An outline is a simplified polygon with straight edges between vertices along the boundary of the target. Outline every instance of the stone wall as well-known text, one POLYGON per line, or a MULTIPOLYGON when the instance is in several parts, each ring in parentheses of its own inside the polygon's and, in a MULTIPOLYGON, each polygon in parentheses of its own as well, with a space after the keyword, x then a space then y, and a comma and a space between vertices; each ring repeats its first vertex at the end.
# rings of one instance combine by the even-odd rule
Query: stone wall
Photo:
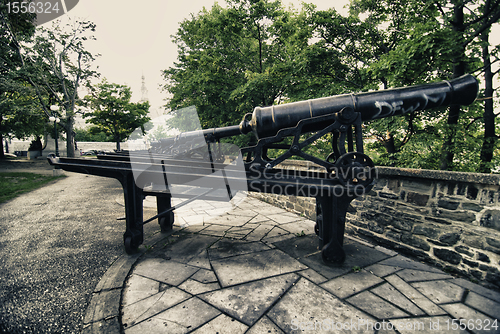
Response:
MULTIPOLYGON (((112 142, 77 142, 78 151, 75 151, 75 156, 79 156, 80 152, 87 152, 92 150, 103 151, 114 151, 116 148, 116 143, 112 142)), ((16 151, 27 151, 29 147, 31 140, 19 140, 13 139, 9 144, 9 152, 13 153, 16 151)), ((55 152, 55 141, 49 136, 46 147, 43 151, 43 157, 55 152)), ((60 156, 66 156, 66 141, 59 138, 58 145, 60 156)), ((121 145, 121 149, 126 150, 129 148, 128 142, 122 142, 121 145)))
MULTIPOLYGON (((368 193, 352 202, 352 208, 348 214, 346 232, 385 246, 407 255, 411 255, 431 263, 449 272, 462 274, 474 281, 480 281, 500 288, 500 175, 496 175, 378 167, 374 188, 368 193)), ((315 219, 315 200, 310 198, 279 196, 252 193, 252 195, 274 204, 315 219)), ((303 169, 315 168, 305 162, 287 162, 284 168, 303 169)))

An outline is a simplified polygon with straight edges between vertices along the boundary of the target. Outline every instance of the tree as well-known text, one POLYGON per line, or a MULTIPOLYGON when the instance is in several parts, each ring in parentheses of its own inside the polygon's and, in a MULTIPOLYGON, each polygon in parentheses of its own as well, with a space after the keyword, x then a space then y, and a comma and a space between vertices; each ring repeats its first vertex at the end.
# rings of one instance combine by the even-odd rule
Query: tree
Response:
MULTIPOLYGON (((165 88, 171 95, 168 105, 172 110, 193 105, 197 107, 203 127, 237 124, 241 115, 252 110, 255 106, 283 103, 338 94, 407 86, 455 78, 465 73, 486 73, 485 35, 499 17, 500 0, 440 0, 431 2, 418 0, 351 0, 350 15, 344 17, 333 9, 317 11, 313 5, 303 5, 302 11, 284 10, 280 3, 261 0, 230 0, 226 9, 216 5, 183 22, 174 38, 179 48, 178 62, 171 68, 164 71, 165 88)), ((467 107, 458 106, 413 112, 403 116, 372 121, 364 125, 364 133, 370 137, 366 147, 374 151, 377 164, 422 168, 477 171, 481 161, 491 161, 496 137, 493 111, 486 112, 476 103, 467 107)), ((484 99, 492 101, 491 89, 486 89, 484 99)), ((329 148, 317 142, 318 154, 329 148)))
POLYGON ((307 46, 307 41, 312 35, 298 35, 296 23, 293 13, 285 11, 279 1, 255 0, 230 0, 226 9, 216 4, 209 10, 205 9, 180 23, 180 27, 174 38, 179 50, 178 60, 173 67, 162 72, 166 81, 164 88, 170 95, 167 106, 174 114, 177 109, 192 106, 196 106, 202 128, 217 127, 238 124, 246 113, 251 112, 254 107, 281 103, 288 95, 287 90, 293 87, 293 56, 300 43, 307 46))
POLYGON ((79 128, 75 128, 75 141, 80 142, 113 142, 113 138, 100 131, 100 129, 96 129, 93 127, 88 127, 90 128, 85 128, 83 129, 79 128))
POLYGON ((37 15, 28 13, 19 13, 15 14, 11 13, 7 10, 7 0, 0 0, 0 159, 4 158, 3 145, 3 138, 12 134, 22 138, 28 135, 35 134, 34 130, 40 130, 38 119, 37 111, 32 102, 33 93, 30 86, 25 84, 20 75, 19 67, 22 65, 16 46, 16 40, 29 40, 35 31, 34 20, 37 15))
MULTIPOLYGON (((496 116, 494 113, 494 95, 493 80, 494 76, 498 74, 499 70, 494 72, 492 68, 492 57, 496 57, 497 62, 499 60, 500 46, 496 45, 491 52, 489 40, 491 28, 487 28, 480 34, 481 42, 481 54, 484 66, 483 68, 484 74, 485 89, 484 90, 484 112, 483 116, 484 130, 484 136, 480 154, 481 160, 479 168, 479 172, 486 173, 491 173, 491 163, 493 159, 493 155, 498 137, 496 136, 495 125, 496 116)), ((496 6, 495 11, 500 11, 498 3, 490 0, 486 0, 482 9, 484 25, 488 25, 489 16, 491 16, 492 7, 496 6)))
MULTIPOLYGON (((457 46, 453 52, 453 78, 458 77, 468 72, 471 72, 471 59, 467 52, 477 45, 477 38, 489 30, 493 24, 497 23, 500 18, 500 10, 499 10, 500 1, 496 0, 490 2, 489 0, 479 2, 480 6, 478 6, 477 1, 469 0, 450 0, 448 1, 436 2, 435 6, 440 10, 444 26, 449 29, 457 46), (478 12, 479 8, 484 8, 483 12, 478 12)), ((449 169, 453 163, 455 131, 461 115, 461 110, 459 106, 451 106, 448 111, 446 139, 445 140, 441 157, 441 169, 449 169)))
MULTIPOLYGON (((351 15, 362 17, 364 22, 371 23, 372 28, 366 27, 370 38, 359 40, 359 46, 369 45, 382 52, 375 53, 369 65, 370 72, 374 79, 380 80, 386 88, 407 85, 429 81, 455 78, 483 67, 480 60, 479 36, 498 20, 498 0, 492 0, 485 11, 482 11, 485 1, 466 1, 458 0, 426 2, 418 1, 383 0, 357 0, 351 2, 351 15)), ((417 167, 463 170, 470 170, 472 160, 479 160, 469 154, 467 158, 462 152, 465 148, 473 152, 479 152, 478 135, 481 130, 476 121, 482 118, 484 112, 475 105, 468 107, 452 106, 448 108, 446 117, 441 116, 444 110, 432 110, 408 115, 404 118, 379 120, 370 124, 370 132, 373 137, 378 139, 378 147, 384 147, 388 158, 384 163, 399 164, 411 161, 410 155, 421 154, 418 159, 413 159, 413 164, 423 162, 417 167), (470 159, 468 162, 457 158, 470 159)))
POLYGON ((28 43, 15 39, 13 44, 21 61, 24 78, 34 87, 40 104, 47 117, 53 113, 49 111, 50 104, 58 104, 62 109, 65 115, 60 115, 62 125, 66 133, 67 149, 67 157, 74 157, 74 133, 73 129, 76 104, 78 100, 78 89, 84 84, 99 74, 91 68, 96 56, 87 51, 84 46, 86 41, 96 39, 90 34, 95 31, 95 26, 92 22, 82 21, 77 21, 67 24, 63 31, 60 21, 55 21, 50 29, 38 27, 34 40, 28 43))
MULTIPOLYGON (((362 59, 367 69, 368 79, 372 80, 364 90, 375 87, 384 89, 411 85, 432 81, 446 79, 449 72, 447 55, 454 46, 449 41, 447 32, 443 30, 436 18, 440 13, 431 3, 418 1, 405 2, 394 0, 383 1, 357 0, 351 3, 350 14, 363 22, 364 31, 355 38, 356 43, 366 50, 362 59)), ((370 146, 381 152, 377 163, 393 165, 401 165, 412 160, 406 158, 406 151, 421 152, 424 146, 426 154, 417 160, 422 165, 413 167, 431 167, 435 162, 433 142, 436 136, 434 119, 439 119, 439 110, 430 110, 411 113, 401 117, 378 120, 369 123, 366 131, 370 137, 377 140, 370 146), (413 143, 420 143, 420 150, 415 150, 413 143)))
POLYGON ((84 98, 84 105, 92 110, 83 114, 83 118, 90 118, 85 122, 95 125, 94 129, 113 137, 116 144, 116 149, 120 151, 120 143, 129 137, 136 129, 140 127, 144 135, 146 130, 144 126, 150 119, 147 115, 150 107, 149 102, 137 103, 131 103, 130 100, 132 94, 130 88, 125 85, 110 83, 105 79, 92 91, 92 93, 84 98))

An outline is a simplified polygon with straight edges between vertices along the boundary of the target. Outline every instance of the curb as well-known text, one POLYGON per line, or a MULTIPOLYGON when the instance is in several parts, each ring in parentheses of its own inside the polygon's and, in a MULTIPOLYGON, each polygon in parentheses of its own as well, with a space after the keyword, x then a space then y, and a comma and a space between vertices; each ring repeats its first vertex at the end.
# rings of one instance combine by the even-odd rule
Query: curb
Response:
MULTIPOLYGON (((122 333, 121 326, 121 321, 120 308, 122 291, 124 287, 125 281, 134 265, 146 251, 142 246, 136 254, 130 255, 123 252, 112 264, 104 274, 92 293, 92 297, 83 320, 82 334, 118 334, 122 333)), ((159 232, 144 240, 144 244, 154 244, 180 230, 174 228, 171 232, 165 233, 159 232)))

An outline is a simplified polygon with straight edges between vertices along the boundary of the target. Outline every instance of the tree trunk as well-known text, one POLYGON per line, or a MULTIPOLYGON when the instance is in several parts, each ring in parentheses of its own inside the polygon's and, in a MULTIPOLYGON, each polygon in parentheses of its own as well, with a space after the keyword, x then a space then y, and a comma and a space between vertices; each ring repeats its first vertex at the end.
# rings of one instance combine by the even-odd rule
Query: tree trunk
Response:
MULTIPOLYGON (((1 132, 0 133, 0 159, 5 159, 4 149, 3 142, 3 136, 1 132)), ((1 123, 0 125, 1 128, 1 123)), ((1 122, 1 119, 0 121, 1 122)))
POLYGON ((121 147, 120 149, 120 141, 121 140, 117 139, 116 144, 116 150, 119 151, 120 151, 121 147))
POLYGON ((67 157, 71 157, 71 158, 75 157, 74 139, 73 132, 74 120, 72 115, 67 118, 66 129, 67 133, 66 134, 67 154, 67 157))
POLYGON ((390 164, 392 167, 396 166, 397 162, 395 155, 397 152, 395 142, 392 133, 388 132, 388 136, 387 137, 383 142, 383 144, 386 149, 388 154, 389 154, 390 164))
MULTIPOLYGON (((493 73, 492 75, 489 47, 489 31, 487 30, 481 34, 481 39, 483 43, 482 48, 482 54, 484 65, 485 88, 484 95, 485 100, 484 107, 484 113, 483 117, 484 123, 484 136, 481 150, 479 172, 484 173, 491 173, 491 166, 490 164, 492 160, 496 142, 495 127, 495 120, 493 100, 493 73)), ((485 7, 485 11, 487 11, 489 7, 489 1, 487 1, 485 7)))
MULTIPOLYGON (((456 134, 456 127, 459 120, 461 109, 460 105, 451 105, 449 108, 445 137, 441 153, 440 162, 440 170, 450 170, 454 156, 454 141, 456 134)), ((453 78, 459 77, 465 74, 465 65, 464 58, 466 57, 465 52, 465 46, 462 40, 456 42, 462 44, 455 57, 453 69, 453 78)), ((462 37, 465 30, 464 21, 463 0, 459 0, 455 2, 454 15, 453 30, 460 33, 462 37)))

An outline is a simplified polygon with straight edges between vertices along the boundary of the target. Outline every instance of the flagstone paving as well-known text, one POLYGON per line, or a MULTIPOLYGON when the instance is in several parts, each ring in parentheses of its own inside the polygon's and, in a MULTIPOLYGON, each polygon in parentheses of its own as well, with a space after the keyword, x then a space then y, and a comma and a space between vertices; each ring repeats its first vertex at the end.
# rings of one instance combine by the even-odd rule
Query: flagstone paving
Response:
POLYGON ((109 270, 96 289, 86 317, 84 332, 111 333, 228 333, 232 334, 289 333, 307 332, 318 333, 500 333, 500 293, 449 275, 432 266, 409 259, 385 248, 347 237, 345 243, 347 258, 344 264, 337 266, 326 265, 322 262, 317 237, 314 233, 314 222, 248 197, 235 208, 225 208, 222 215, 209 215, 217 210, 217 204, 206 202, 176 212, 176 224, 180 224, 171 235, 157 235, 145 243, 148 249, 136 261, 119 259, 109 270), (104 305, 111 305, 110 296, 114 296, 114 306, 104 312, 104 305), (183 212, 189 214, 187 219, 182 219, 183 212), (460 318, 466 327, 459 328, 460 322, 460 318), (117 297, 116 291, 121 292, 121 299, 117 297))

